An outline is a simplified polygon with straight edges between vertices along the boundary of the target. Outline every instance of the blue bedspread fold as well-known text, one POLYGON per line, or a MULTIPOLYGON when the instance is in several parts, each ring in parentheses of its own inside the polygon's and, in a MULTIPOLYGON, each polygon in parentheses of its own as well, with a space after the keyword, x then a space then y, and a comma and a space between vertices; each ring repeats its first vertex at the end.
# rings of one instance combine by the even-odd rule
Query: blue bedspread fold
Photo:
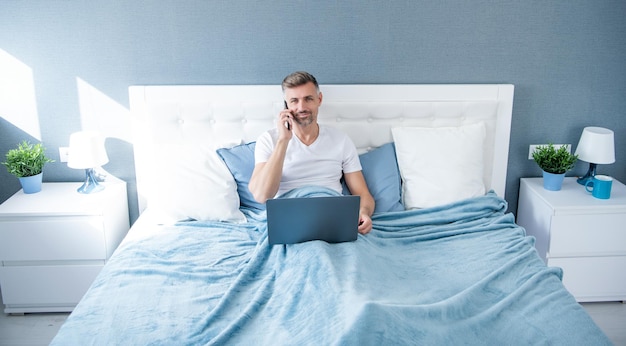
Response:
MULTIPOLYGON (((320 241, 272 246, 268 244, 264 214, 247 213, 249 224, 194 222, 156 229, 151 237, 123 244, 111 259, 53 341, 55 345, 140 345, 262 344, 283 345, 478 344, 611 344, 605 336, 561 284, 561 269, 546 267, 534 251, 533 242, 505 211, 507 202, 492 193, 437 208, 377 214, 373 217, 374 227, 369 235, 360 235, 355 242, 331 244, 320 241)), ((309 187, 284 197, 328 195, 332 192, 309 187)))

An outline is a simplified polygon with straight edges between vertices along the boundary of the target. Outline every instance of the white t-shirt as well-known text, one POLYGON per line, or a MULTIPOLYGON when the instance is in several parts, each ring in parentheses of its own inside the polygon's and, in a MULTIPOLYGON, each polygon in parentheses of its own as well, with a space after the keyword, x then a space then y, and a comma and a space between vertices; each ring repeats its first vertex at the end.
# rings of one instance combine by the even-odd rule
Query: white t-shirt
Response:
MULTIPOLYGON (((343 173, 350 173, 362 170, 356 148, 351 140, 346 134, 335 128, 319 125, 319 136, 310 146, 305 145, 294 134, 289 142, 283 166, 283 172, 277 196, 299 187, 310 185, 322 186, 333 189, 341 193, 342 189, 340 181, 343 173)), ((267 162, 273 151, 278 137, 278 129, 271 129, 260 136, 256 142, 255 153, 255 163, 267 162)))

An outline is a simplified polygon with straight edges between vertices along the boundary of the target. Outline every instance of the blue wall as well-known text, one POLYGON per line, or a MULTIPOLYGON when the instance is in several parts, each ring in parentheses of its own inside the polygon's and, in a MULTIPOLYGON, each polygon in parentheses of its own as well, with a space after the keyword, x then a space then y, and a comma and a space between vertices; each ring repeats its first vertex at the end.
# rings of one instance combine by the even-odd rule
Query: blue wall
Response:
MULTIPOLYGON (((541 175, 536 165, 527 159, 528 145, 547 142, 576 144, 583 127, 592 125, 612 128, 616 136, 616 164, 600 166, 601 171, 626 182, 626 123, 622 120, 626 109, 626 1, 496 1, 486 0, 464 1, 236 1, 173 1, 0 1, 0 49, 31 68, 42 138, 52 157, 58 160, 57 146, 67 146, 69 134, 83 128, 77 78, 123 108, 128 108, 127 86, 135 84, 276 84, 292 70, 303 69, 312 72, 321 83, 510 83, 516 85, 506 198, 512 211, 516 211, 519 177, 541 175)), ((95 120, 110 139, 106 145, 112 160, 105 168, 133 185, 132 145, 124 138, 116 138, 115 117, 102 113, 95 120)), ((4 118, 0 120, 0 154, 28 135, 4 118)), ((80 181, 83 174, 57 162, 47 166, 44 176, 45 181, 80 181)), ((18 181, 2 171, 0 177, 0 202, 19 189, 18 181)), ((584 174, 586 164, 579 162, 571 175, 584 174)), ((136 205, 131 192, 132 220, 136 217, 136 205)))

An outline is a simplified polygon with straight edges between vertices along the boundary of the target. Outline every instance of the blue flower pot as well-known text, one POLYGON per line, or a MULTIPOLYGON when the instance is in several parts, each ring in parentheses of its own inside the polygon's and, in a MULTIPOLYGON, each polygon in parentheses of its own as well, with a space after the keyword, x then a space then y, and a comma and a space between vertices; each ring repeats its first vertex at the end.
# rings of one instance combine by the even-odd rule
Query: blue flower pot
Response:
POLYGON ((543 171, 543 179, 544 189, 552 191, 557 191, 561 190, 562 185, 565 175, 565 173, 561 174, 556 174, 550 173, 543 171))
POLYGON ((34 176, 24 177, 20 177, 19 180, 21 184, 24 193, 26 194, 30 194, 40 192, 42 188, 42 179, 43 173, 34 176))

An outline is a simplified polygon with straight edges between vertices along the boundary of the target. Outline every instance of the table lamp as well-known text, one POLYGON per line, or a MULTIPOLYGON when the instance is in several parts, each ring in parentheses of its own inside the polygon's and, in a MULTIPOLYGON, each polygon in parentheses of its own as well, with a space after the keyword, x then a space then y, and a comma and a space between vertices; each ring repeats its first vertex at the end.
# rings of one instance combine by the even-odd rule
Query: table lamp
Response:
POLYGON ((86 175, 85 181, 83 185, 76 190, 80 193, 88 194, 103 190, 104 186, 99 184, 95 175, 94 168, 104 165, 109 161, 104 144, 104 140, 96 131, 80 131, 82 132, 71 133, 70 138, 68 164, 69 168, 80 169, 85 169, 86 175))
POLYGON ((579 159, 583 161, 589 162, 589 169, 585 175, 577 179, 577 182, 582 185, 585 185, 587 181, 593 180, 593 178, 596 174, 596 166, 599 164, 610 164, 615 162, 614 133, 612 130, 600 127, 585 127, 583 131, 575 152, 579 159))

